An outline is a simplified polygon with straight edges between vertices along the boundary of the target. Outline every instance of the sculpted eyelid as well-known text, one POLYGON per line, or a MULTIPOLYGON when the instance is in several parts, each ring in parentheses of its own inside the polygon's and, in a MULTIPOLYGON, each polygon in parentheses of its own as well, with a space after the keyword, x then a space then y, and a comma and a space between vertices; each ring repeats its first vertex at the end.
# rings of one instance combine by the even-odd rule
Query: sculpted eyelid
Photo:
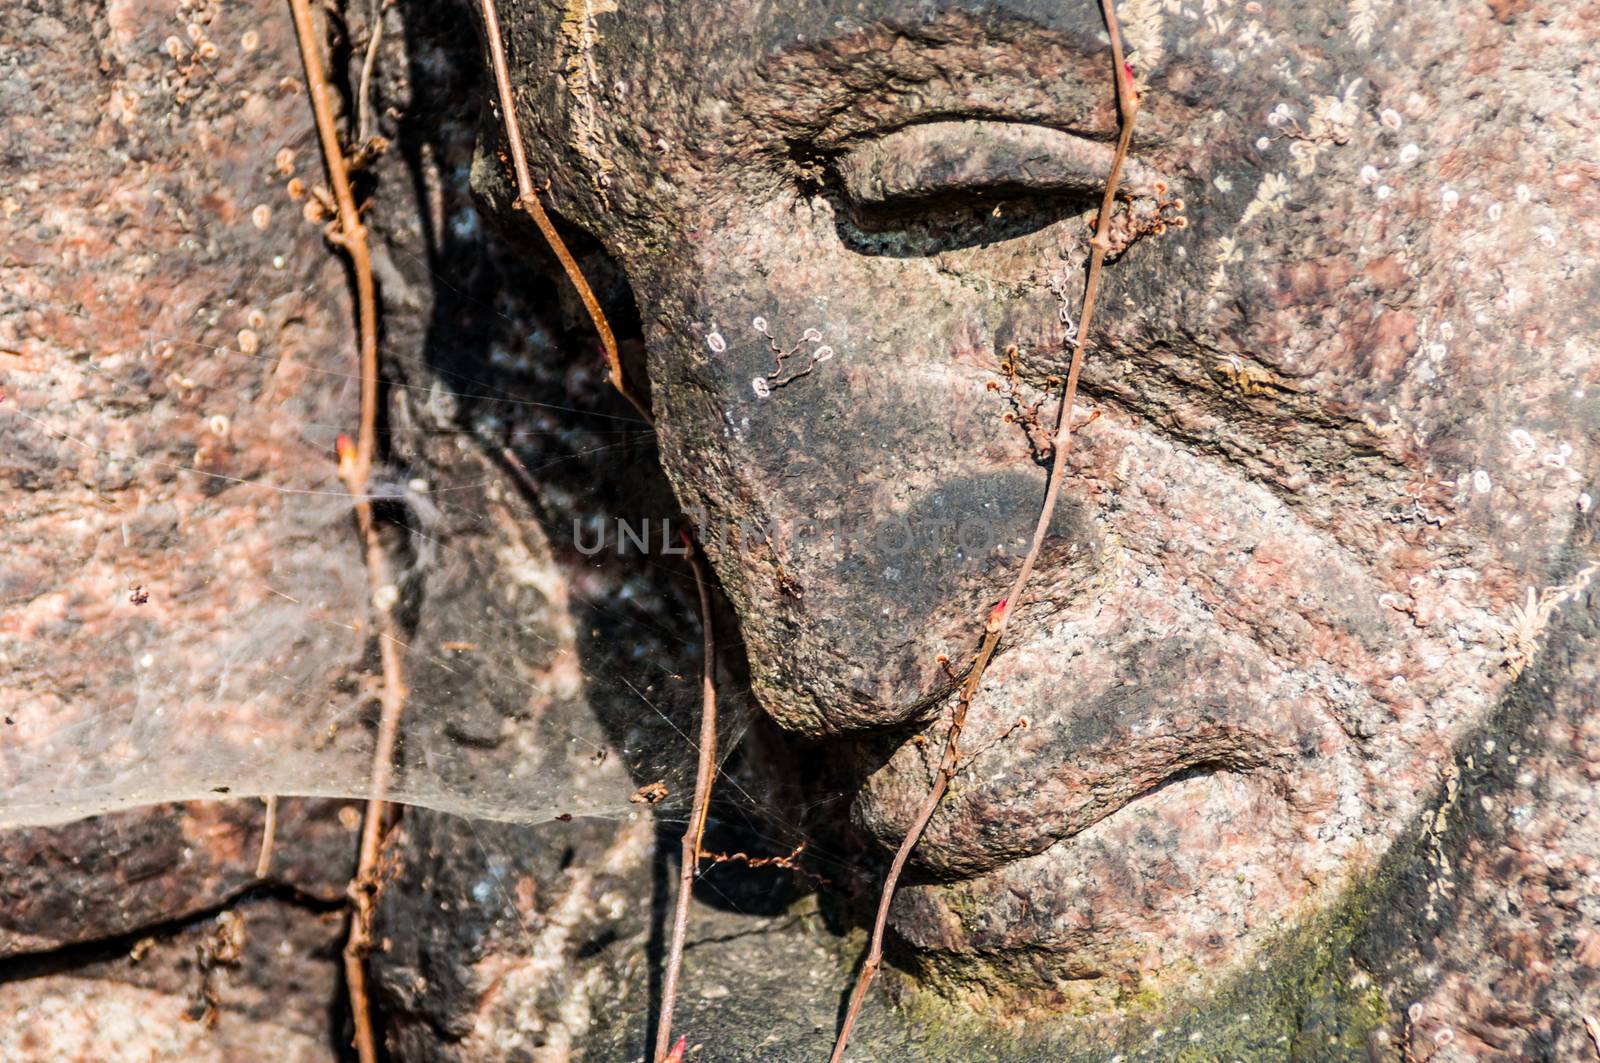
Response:
MULTIPOLYGON (((1001 121, 966 120, 929 122, 905 127, 851 147, 835 164, 846 195, 855 203, 869 205, 954 193, 991 191, 1001 188, 1040 193, 1090 193, 1102 188, 1113 157, 1112 146, 1045 126, 1001 121)), ((1156 179, 1147 167, 1129 158, 1122 185, 1134 194, 1147 192, 1156 179)))

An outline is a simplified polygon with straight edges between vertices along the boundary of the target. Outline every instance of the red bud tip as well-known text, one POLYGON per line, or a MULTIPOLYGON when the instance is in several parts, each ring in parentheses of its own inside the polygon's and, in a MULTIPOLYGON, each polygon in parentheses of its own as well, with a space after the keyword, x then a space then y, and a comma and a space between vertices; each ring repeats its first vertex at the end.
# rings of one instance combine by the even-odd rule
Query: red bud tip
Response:
POLYGON ((340 434, 336 437, 335 444, 336 454, 341 463, 354 459, 354 443, 348 435, 340 434))
POLYGON ((1006 612, 1008 600, 1003 598, 999 602, 992 610, 986 628, 991 633, 998 630, 1006 612))
POLYGON ((687 1045, 687 1035, 680 1035, 680 1037, 674 1045, 671 1051, 663 1063, 683 1063, 684 1058, 687 1045))

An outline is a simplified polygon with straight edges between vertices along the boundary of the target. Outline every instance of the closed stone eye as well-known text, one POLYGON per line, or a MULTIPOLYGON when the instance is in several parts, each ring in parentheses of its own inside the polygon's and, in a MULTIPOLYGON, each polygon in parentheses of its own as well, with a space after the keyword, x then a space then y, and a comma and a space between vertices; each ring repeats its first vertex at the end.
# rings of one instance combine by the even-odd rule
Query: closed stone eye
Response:
MULTIPOLYGON (((1112 145, 1036 124, 978 120, 917 123, 852 146, 835 164, 844 194, 856 206, 889 205, 963 194, 996 196, 1003 193, 1076 196, 1095 195, 1102 189, 1114 155, 1112 145)), ((1121 184, 1131 194, 1149 194, 1158 180, 1147 167, 1130 159, 1121 184)))
MULTIPOLYGON (((848 144, 831 161, 835 187, 842 204, 839 232, 846 245, 859 253, 895 257, 918 257, 995 244, 1033 233, 1063 219, 1093 210, 1114 154, 1110 145, 1042 125, 994 120, 938 120, 914 124, 848 144)), ((1147 167, 1133 163, 1124 187, 1136 195, 1159 183, 1147 167)))

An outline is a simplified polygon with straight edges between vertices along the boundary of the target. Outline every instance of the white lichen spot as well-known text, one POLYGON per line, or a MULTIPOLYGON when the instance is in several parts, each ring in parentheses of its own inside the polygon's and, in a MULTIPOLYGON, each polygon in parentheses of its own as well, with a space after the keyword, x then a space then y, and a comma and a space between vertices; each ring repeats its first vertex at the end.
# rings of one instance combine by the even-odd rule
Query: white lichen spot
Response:
POLYGON ((1242 26, 1236 38, 1237 47, 1242 51, 1251 53, 1259 51, 1260 47, 1271 40, 1270 35, 1266 33, 1261 22, 1252 18, 1242 26))
MULTIPOLYGON (((1220 237, 1217 244, 1216 267, 1208 284, 1212 292, 1219 290, 1226 279, 1226 272, 1228 265, 1243 261, 1243 253, 1231 237, 1220 237)), ((1062 320, 1067 320, 1064 311, 1062 320)), ((1076 331, 1074 326, 1073 331, 1074 336, 1076 331)))
POLYGON ((1490 222, 1497 223, 1502 219, 1504 211, 1503 205, 1497 202, 1489 204, 1487 211, 1487 216, 1490 222))
POLYGON ((764 334, 768 331, 768 324, 766 320, 763 316, 757 316, 752 319, 751 326, 754 331, 764 334))
POLYGON ((1540 226, 1535 230, 1535 234, 1540 244, 1547 249, 1554 249, 1559 243, 1559 239, 1553 228, 1549 226, 1540 226))
POLYGON ((1375 190, 1375 196, 1380 201, 1385 201, 1392 197, 1394 191, 1392 187, 1388 185, 1380 185, 1375 190))
POLYGON ((257 354, 260 345, 258 334, 252 329, 247 328, 238 331, 236 338, 239 351, 247 356, 257 354))
POLYGON ((1348 6, 1349 22, 1348 31, 1351 38, 1357 45, 1366 46, 1370 43, 1376 24, 1375 0, 1349 0, 1348 6))
POLYGON ((220 437, 227 437, 231 426, 231 421, 226 415, 217 414, 210 417, 207 422, 208 428, 213 435, 220 437))
POLYGON ((1308 136, 1320 143, 1344 144, 1348 142, 1362 113, 1356 101, 1363 79, 1357 78, 1350 83, 1340 95, 1329 95, 1313 97, 1308 127, 1308 136))
POLYGON ((1566 468, 1574 451, 1570 443, 1563 442, 1558 445, 1556 450, 1542 455, 1540 461, 1541 465, 1548 468, 1566 468))
POLYGON ((1289 153, 1297 176, 1307 177, 1315 173, 1316 159, 1320 149, 1316 144, 1301 140, 1295 140, 1289 144, 1289 153))
POLYGON ((372 596, 372 603, 374 608, 381 612, 390 611, 399 601, 399 590, 393 583, 386 583, 375 590, 372 596))
POLYGON ((1587 491, 1579 494, 1577 501, 1577 507, 1580 513, 1585 514, 1589 513, 1593 506, 1593 498, 1587 491))
POLYGON ((813 355, 813 359, 817 362, 823 362, 831 359, 834 355, 834 349, 830 346, 825 345, 816 349, 813 355))
POLYGON ((1409 165, 1415 162, 1420 156, 1420 149, 1418 145, 1414 143, 1407 143, 1401 150, 1399 156, 1401 163, 1405 165, 1409 165))
POLYGON ((1257 139, 1255 143, 1256 148, 1261 151, 1265 151, 1270 147, 1272 142, 1269 137, 1263 136, 1257 139))
POLYGON ((1595 562, 1578 571, 1568 583, 1547 588, 1541 592, 1530 586, 1523 601, 1513 606, 1507 619, 1500 621, 1500 633, 1505 649, 1504 663, 1514 680, 1532 662, 1537 652, 1539 639, 1560 606, 1581 594, 1600 572, 1600 562, 1595 562))
POLYGON ((819 330, 815 328, 807 328, 802 335, 804 341, 813 343, 820 342, 822 336, 819 330))
POLYGON ((706 342, 709 348, 713 353, 720 354, 726 351, 726 340, 719 332, 715 330, 705 335, 706 342))
POLYGON ((1492 481, 1490 475, 1484 470, 1480 469, 1474 471, 1471 478, 1473 489, 1477 494, 1485 494, 1491 491, 1492 487, 1492 481))
POLYGON ((270 226, 272 215, 272 208, 265 204, 259 204, 251 211, 251 219, 255 228, 264 231, 270 226))
POLYGON ((1460 195, 1453 187, 1446 185, 1441 189, 1440 196, 1442 209, 1446 212, 1453 211, 1459 203, 1460 195))
POLYGON ((1130 51, 1137 55, 1139 67, 1145 70, 1153 70, 1161 65, 1164 57, 1164 0, 1124 0, 1119 6, 1118 13, 1122 36, 1131 47, 1130 51))
POLYGON ((1514 190, 1514 197, 1519 204, 1525 205, 1531 202, 1532 198, 1532 193, 1530 188, 1525 184, 1517 184, 1514 190))
POLYGON ((1401 115, 1394 108, 1385 108, 1380 115, 1380 121, 1383 126, 1391 130, 1399 130, 1403 123, 1401 115))
POLYGON ((1240 220, 1240 225, 1245 225, 1263 214, 1282 212, 1291 183, 1281 172, 1265 174, 1252 200, 1247 206, 1240 220))
POLYGON ((1379 178, 1379 172, 1377 168, 1371 164, 1367 164, 1360 169, 1359 174, 1359 179, 1362 184, 1369 186, 1375 184, 1379 178))
POLYGON ((1220 191, 1225 193, 1229 191, 1233 188, 1233 183, 1231 179, 1225 175, 1219 174, 1213 178, 1213 185, 1220 191))
POLYGON ((754 392, 758 399, 765 399, 769 397, 771 393, 770 384, 764 376, 758 376, 752 379, 752 387, 754 392))

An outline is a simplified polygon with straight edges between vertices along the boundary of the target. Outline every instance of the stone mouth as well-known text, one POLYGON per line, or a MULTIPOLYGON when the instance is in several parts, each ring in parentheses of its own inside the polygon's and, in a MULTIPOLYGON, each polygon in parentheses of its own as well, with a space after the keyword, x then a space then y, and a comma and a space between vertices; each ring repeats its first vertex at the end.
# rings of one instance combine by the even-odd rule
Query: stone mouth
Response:
POLYGON ((1137 744, 1112 741, 1099 748, 1086 748, 1069 763, 1052 768, 1048 775, 1016 788, 961 787, 961 776, 927 828, 915 854, 915 864, 930 879, 950 881, 984 874, 1066 843, 1085 831, 1133 812, 1174 784, 1220 774, 1274 776, 1286 793, 1285 762, 1291 757, 1281 738, 1238 727, 1207 723, 1143 737, 1137 744))
MULTIPOLYGON (((1220 775, 1248 777, 1291 803, 1298 764, 1343 742, 1315 695, 1258 644, 1243 635, 1217 635, 1200 612, 1168 606, 1151 590, 1128 586, 1126 594, 1099 595, 1053 615, 1055 622, 997 657, 970 709, 963 734, 964 762, 914 850, 913 863, 931 879, 952 880, 986 874, 1011 863, 1036 856, 1100 824, 1122 817, 1181 781, 1220 775)), ((902 745, 870 771, 855 805, 855 821, 890 849, 896 847, 924 800, 942 754, 949 712, 929 723, 917 741, 902 745)))

